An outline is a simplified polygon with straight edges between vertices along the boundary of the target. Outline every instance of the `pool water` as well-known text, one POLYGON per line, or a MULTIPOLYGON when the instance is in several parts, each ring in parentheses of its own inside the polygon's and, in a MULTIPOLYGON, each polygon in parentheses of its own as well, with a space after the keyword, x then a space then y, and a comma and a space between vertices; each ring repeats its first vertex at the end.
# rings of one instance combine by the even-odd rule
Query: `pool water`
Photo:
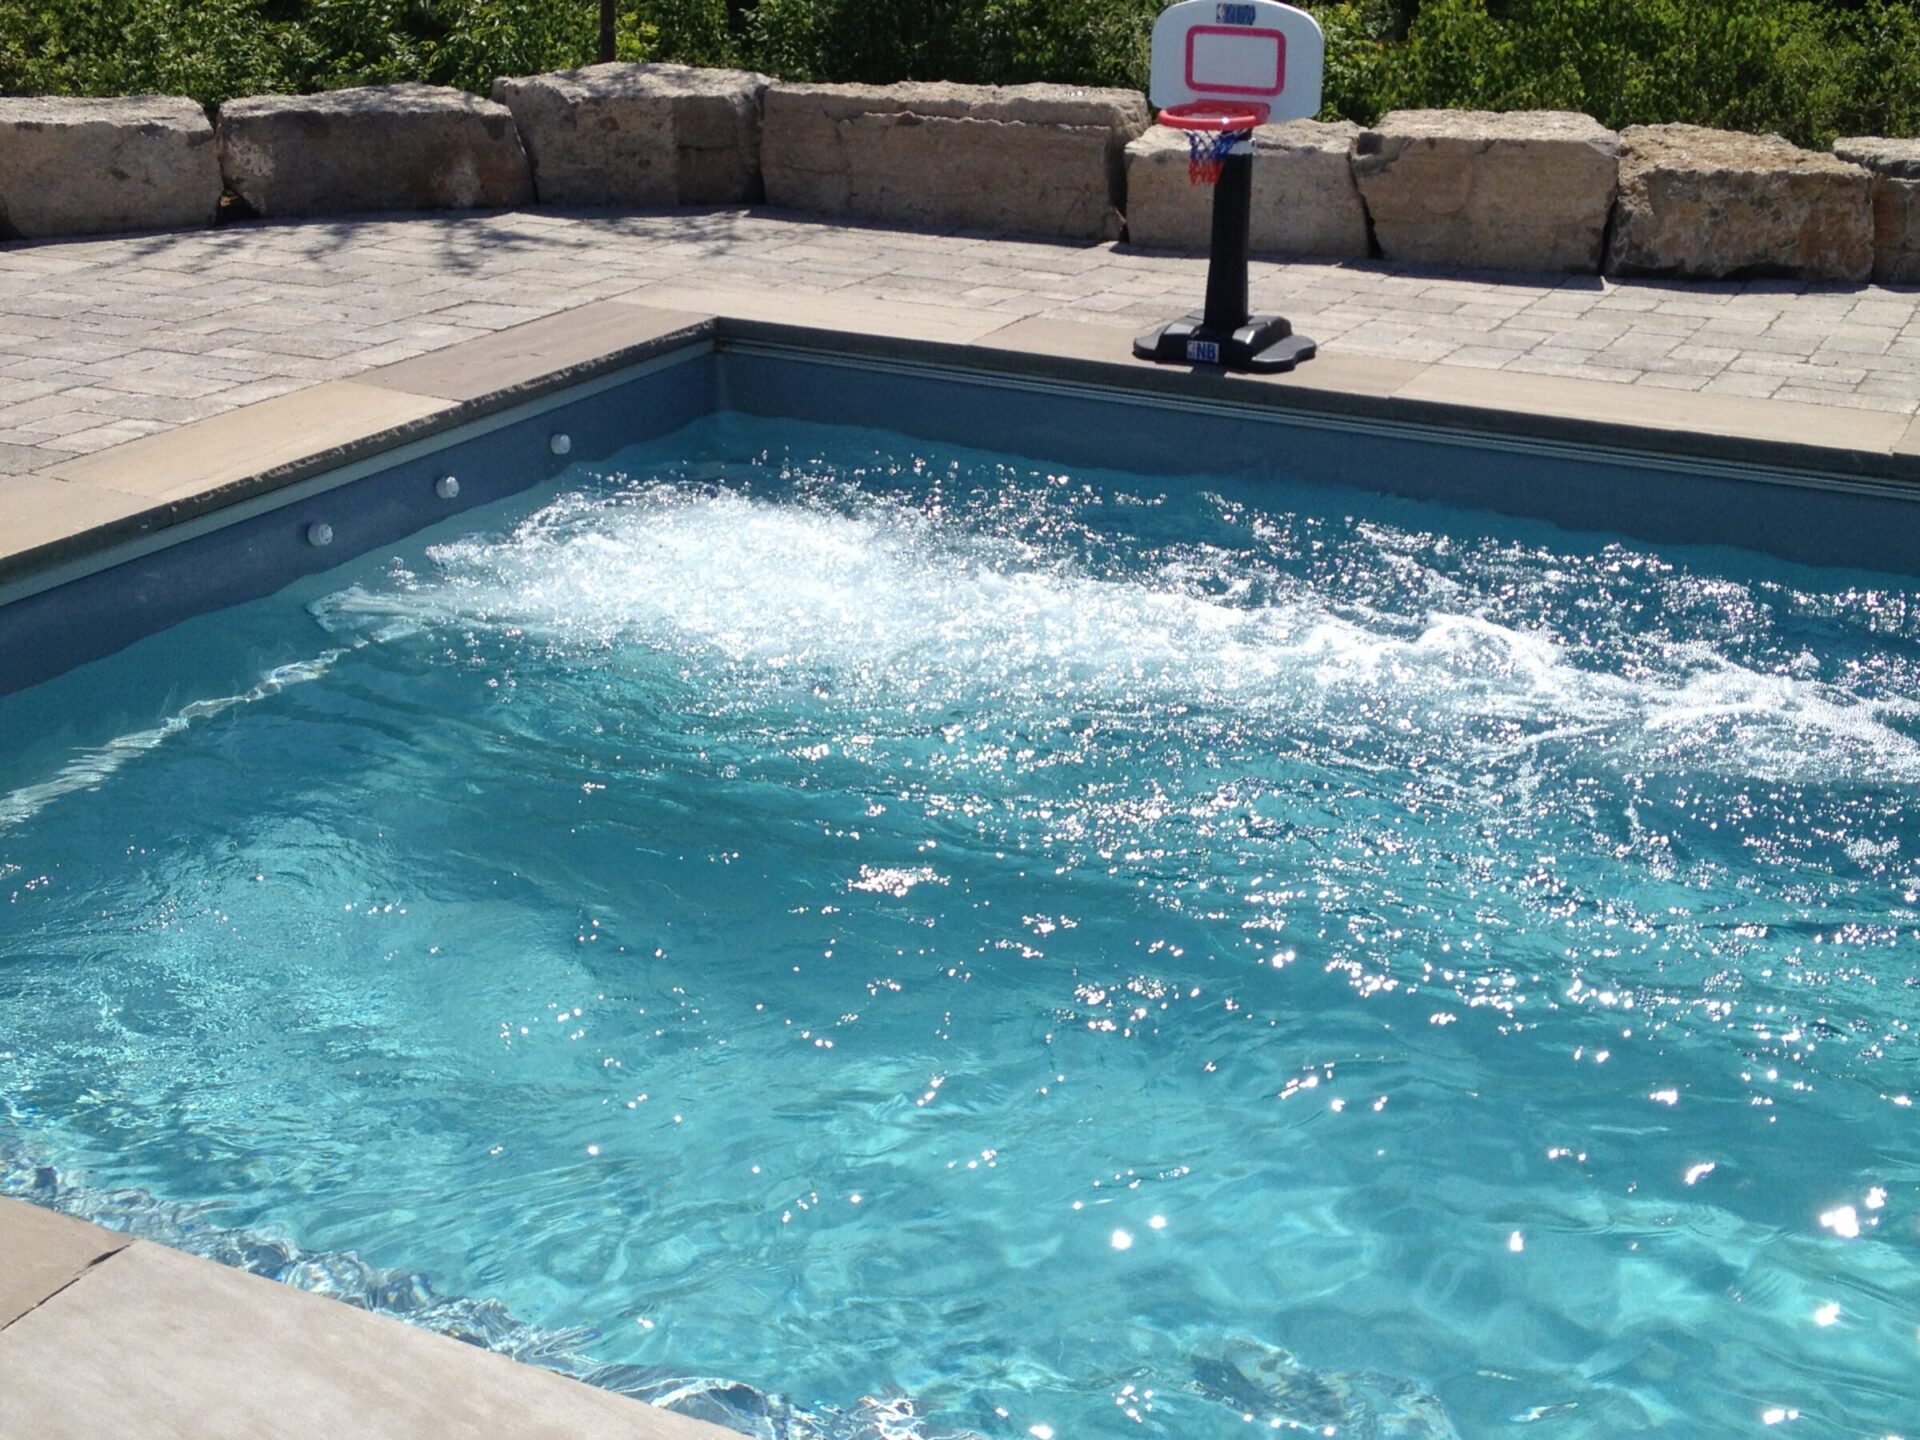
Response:
POLYGON ((1357 1437, 1891 1436, 1920 1426, 1920 589, 1881 577, 1800 569, 1734 551, 1680 550, 1263 477, 1076 473, 877 433, 719 417, 267 600, 195 621, 0 705, 0 1133, 0 1185, 770 1436, 1235 1436, 1259 1430, 1357 1437))

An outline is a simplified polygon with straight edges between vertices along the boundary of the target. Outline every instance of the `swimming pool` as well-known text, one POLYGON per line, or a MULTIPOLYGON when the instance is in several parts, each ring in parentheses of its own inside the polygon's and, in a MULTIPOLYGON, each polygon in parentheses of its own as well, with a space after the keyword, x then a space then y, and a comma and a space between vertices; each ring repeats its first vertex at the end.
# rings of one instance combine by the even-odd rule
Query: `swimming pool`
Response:
POLYGON ((753 414, 741 407, 568 468, 543 485, 1 700, 0 893, 1 1187, 384 1308, 763 1434, 1213 1436, 1262 1429, 1377 1436, 1894 1435, 1916 1415, 1914 1054, 1920 626, 1913 583, 1359 492, 1296 478, 1329 462, 1285 455, 1172 478, 753 414))

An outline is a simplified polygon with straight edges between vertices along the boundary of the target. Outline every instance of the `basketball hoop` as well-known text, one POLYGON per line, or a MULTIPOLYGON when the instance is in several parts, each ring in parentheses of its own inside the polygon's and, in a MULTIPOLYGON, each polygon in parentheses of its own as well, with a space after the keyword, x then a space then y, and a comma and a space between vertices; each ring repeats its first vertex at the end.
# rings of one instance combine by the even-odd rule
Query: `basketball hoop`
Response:
POLYGON ((1312 15, 1278 0, 1174 0, 1154 22, 1150 60, 1150 100, 1158 109, 1158 122, 1187 136, 1190 183, 1208 186, 1212 230, 1204 307, 1134 341, 1133 354, 1144 360, 1263 373, 1283 372, 1314 356, 1316 343, 1295 333, 1285 317, 1249 313, 1249 267, 1255 131, 1264 124, 1311 118, 1321 107, 1326 38, 1312 15))
POLYGON ((1226 159, 1240 143, 1249 141, 1252 131, 1265 122, 1272 108, 1268 104, 1202 99, 1169 107, 1159 112, 1159 123, 1184 132, 1188 143, 1190 184, 1216 185, 1223 171, 1226 159))

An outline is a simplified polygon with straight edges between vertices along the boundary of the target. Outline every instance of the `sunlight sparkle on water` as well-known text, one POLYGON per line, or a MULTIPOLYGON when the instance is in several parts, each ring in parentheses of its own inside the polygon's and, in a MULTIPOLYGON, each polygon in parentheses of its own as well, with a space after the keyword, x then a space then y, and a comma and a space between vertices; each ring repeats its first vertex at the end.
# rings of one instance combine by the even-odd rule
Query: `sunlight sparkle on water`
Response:
POLYGON ((0 1188, 448 1323, 500 1347, 713 1412, 773 1440, 1105 1435, 1218 1440, 1245 1427, 1430 1440, 1612 1440, 1697 1415, 1700 1440, 1728 1440, 1762 1418, 1806 1440, 1910 1432, 1919 1190, 1888 1158, 1913 1154, 1920 823, 1920 591, 1904 585, 1287 483, 1279 452, 1255 476, 1127 477, 731 417, 240 609, 209 615, 0 710, 0 1188), (1753 1393, 1753 1356, 1794 1393, 1753 1393))

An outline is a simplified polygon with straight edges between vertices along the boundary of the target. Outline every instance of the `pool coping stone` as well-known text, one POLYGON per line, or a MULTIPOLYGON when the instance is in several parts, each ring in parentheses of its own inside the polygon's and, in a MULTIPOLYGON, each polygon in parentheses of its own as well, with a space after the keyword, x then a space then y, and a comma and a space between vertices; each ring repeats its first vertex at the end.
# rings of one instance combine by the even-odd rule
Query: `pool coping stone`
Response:
MULTIPOLYGON (((570 310, 345 380, 325 382, 69 461, 31 477, 12 477, 0 491, 0 603, 36 577, 365 459, 376 457, 660 355, 712 341, 713 323, 708 317, 645 310, 628 305, 599 316, 570 310), (64 527, 47 521, 61 499, 48 485, 70 485, 105 518, 64 527), (469 356, 493 388, 465 396, 441 394, 461 388, 452 373, 469 356), (565 318, 581 333, 571 339, 553 333, 565 318), (41 482, 21 490, 14 502, 16 479, 41 482)), ((601 312, 611 301, 581 308, 601 312)))
MULTIPOLYGON (((367 372, 358 380, 373 387, 485 408, 484 414, 604 372, 606 368, 657 352, 656 346, 673 347, 707 338, 711 316, 704 312, 637 306, 610 299, 578 307, 367 372)), ((463 410, 462 419, 473 418, 475 411, 463 410)))
POLYGON ((721 284, 694 286, 672 282, 646 285, 610 300, 615 304, 696 312, 720 321, 772 321, 828 334, 843 333, 931 343, 965 343, 984 339, 1009 324, 1009 315, 989 310, 848 295, 838 292, 820 294, 760 287, 746 288, 721 284))
POLYGON ((354 380, 328 381, 61 463, 40 473, 56 478, 150 500, 173 501, 220 494, 228 485, 248 481, 345 450, 370 437, 403 433, 449 408, 451 402, 354 380))
POLYGON ((735 1440, 731 1431, 421 1328, 189 1254, 122 1235, 13 1199, 0 1200, 0 1317, 24 1294, 47 1291, 0 1331, 0 1433, 46 1440, 89 1440, 113 1434, 204 1440, 308 1440, 315 1428, 368 1440, 452 1440, 509 1434, 520 1440, 735 1440))
POLYGON ((1902 453, 1920 454, 1920 422, 1895 414, 1832 409, 1793 402, 1621 386, 1578 378, 1525 374, 1333 351, 1283 375, 1247 375, 1179 367, 1148 367, 1131 359, 1129 344, 1108 325, 1029 318, 988 336, 974 347, 1015 352, 1059 365, 1049 371, 1063 379, 1094 379, 1097 372, 1070 363, 1099 367, 1097 378, 1163 394, 1470 430, 1484 435, 1601 446, 1646 455, 1793 469, 1803 468, 1920 481, 1920 467, 1899 464, 1902 453), (1915 450, 1902 452, 1903 437, 1916 437, 1915 450))

